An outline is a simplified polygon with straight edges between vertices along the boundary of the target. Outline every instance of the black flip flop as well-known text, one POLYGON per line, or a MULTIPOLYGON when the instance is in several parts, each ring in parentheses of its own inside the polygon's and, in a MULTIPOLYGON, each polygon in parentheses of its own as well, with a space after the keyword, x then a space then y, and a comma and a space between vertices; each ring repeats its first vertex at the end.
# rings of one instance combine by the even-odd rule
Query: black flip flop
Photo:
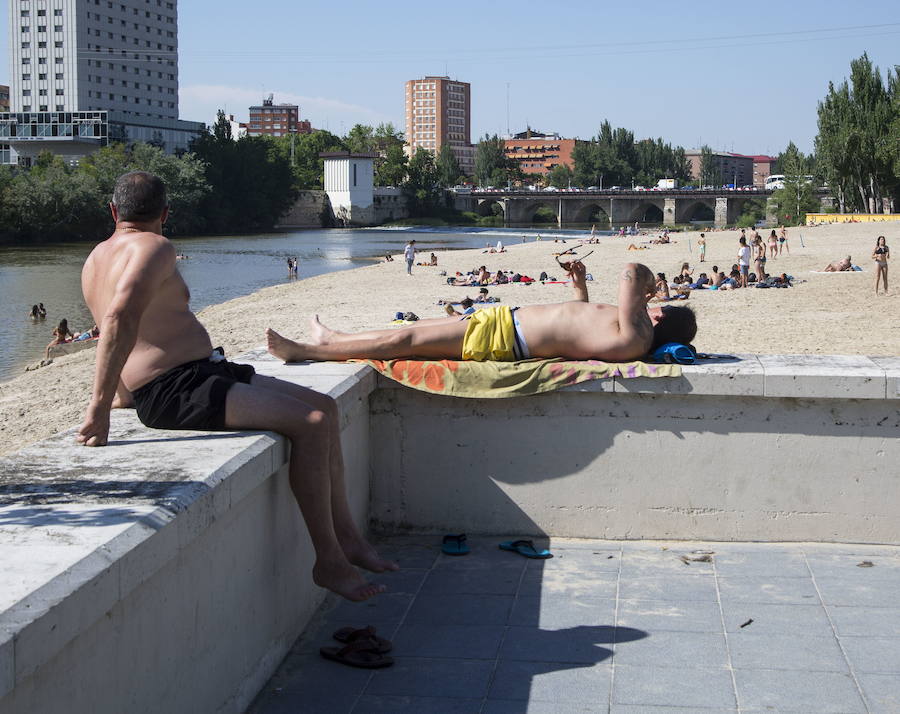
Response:
POLYGON ((394 661, 391 657, 379 653, 373 649, 375 643, 370 640, 359 640, 341 648, 333 647, 320 647, 320 654, 323 658, 349 666, 366 669, 374 669, 387 667, 393 665, 394 661))
POLYGON ((364 640, 369 640, 371 649, 379 654, 386 654, 392 650, 392 643, 388 640, 377 635, 375 627, 370 625, 364 628, 345 627, 340 629, 333 633, 333 638, 339 642, 349 644, 364 640))

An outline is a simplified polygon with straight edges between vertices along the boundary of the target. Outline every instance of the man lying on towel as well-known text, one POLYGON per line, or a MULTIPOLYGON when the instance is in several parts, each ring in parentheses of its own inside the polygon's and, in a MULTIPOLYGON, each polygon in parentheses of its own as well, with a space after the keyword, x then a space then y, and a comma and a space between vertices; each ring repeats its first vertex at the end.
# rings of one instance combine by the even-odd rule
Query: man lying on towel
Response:
POLYGON ((589 304, 583 262, 564 264, 574 287, 576 300, 563 303, 510 308, 506 306, 479 310, 468 316, 422 320, 407 328, 371 331, 353 334, 337 332, 322 325, 317 316, 312 319, 312 339, 310 343, 299 343, 283 337, 270 329, 266 332, 269 352, 283 361, 411 358, 510 361, 532 358, 592 359, 621 362, 636 359, 669 342, 690 343, 696 334, 696 319, 691 308, 670 306, 648 308, 648 302, 655 294, 654 275, 645 265, 627 263, 619 279, 619 305, 589 304))

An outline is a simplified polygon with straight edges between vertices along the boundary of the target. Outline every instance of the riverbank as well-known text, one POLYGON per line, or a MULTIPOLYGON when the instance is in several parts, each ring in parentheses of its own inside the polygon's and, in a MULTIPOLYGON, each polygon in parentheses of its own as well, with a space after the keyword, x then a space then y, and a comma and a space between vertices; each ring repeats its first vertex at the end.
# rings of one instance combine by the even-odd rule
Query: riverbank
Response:
MULTIPOLYGON (((786 272, 804 281, 787 290, 697 291, 688 302, 697 312, 699 331, 695 346, 702 351, 771 354, 807 353, 882 356, 900 356, 900 271, 891 266, 891 294, 875 296, 871 254, 876 236, 883 233, 894 250, 894 265, 900 266, 900 223, 879 225, 850 224, 788 230, 790 253, 768 262, 771 273, 786 272), (857 273, 823 274, 813 272, 848 254, 865 270, 857 273)), ((474 296, 478 289, 449 287, 439 271, 466 271, 483 264, 490 270, 507 269, 537 278, 543 270, 560 279, 564 278, 551 254, 579 245, 570 238, 565 245, 548 240, 517 245, 504 236, 508 251, 502 254, 485 254, 482 249, 438 251, 439 267, 418 267, 407 277, 402 259, 318 276, 261 290, 253 294, 208 307, 198 314, 216 345, 222 344, 231 356, 264 344, 264 329, 269 326, 290 337, 306 338, 308 317, 317 312, 325 324, 341 331, 387 326, 396 311, 412 311, 422 318, 443 316, 437 299, 474 296)), ((80 423, 90 393, 95 349, 57 360, 49 366, 0 384, 0 453, 6 453, 80 423)), ((683 261, 689 261, 696 274, 716 264, 727 272, 736 259, 738 231, 729 230, 707 233, 707 263, 697 264, 697 232, 673 234, 674 243, 635 251, 625 250, 632 238, 603 237, 600 244, 586 247, 580 252, 595 251, 585 262, 595 281, 589 284, 591 301, 616 303, 617 275, 626 261, 644 262, 655 272, 676 273, 683 261)), ((571 300, 569 285, 516 284, 491 287, 489 292, 511 306, 571 300)))

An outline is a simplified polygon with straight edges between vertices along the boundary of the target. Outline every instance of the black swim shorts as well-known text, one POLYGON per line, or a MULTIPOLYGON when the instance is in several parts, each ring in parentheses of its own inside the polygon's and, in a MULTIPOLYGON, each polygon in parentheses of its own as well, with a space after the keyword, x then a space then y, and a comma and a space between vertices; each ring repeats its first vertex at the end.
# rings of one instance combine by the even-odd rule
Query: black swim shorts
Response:
POLYGON ((207 358, 180 365, 160 375, 133 392, 137 415, 143 424, 152 428, 178 430, 201 430, 220 431, 225 430, 225 403, 228 390, 238 382, 248 384, 255 373, 253 366, 232 363, 223 359, 216 361, 207 358))

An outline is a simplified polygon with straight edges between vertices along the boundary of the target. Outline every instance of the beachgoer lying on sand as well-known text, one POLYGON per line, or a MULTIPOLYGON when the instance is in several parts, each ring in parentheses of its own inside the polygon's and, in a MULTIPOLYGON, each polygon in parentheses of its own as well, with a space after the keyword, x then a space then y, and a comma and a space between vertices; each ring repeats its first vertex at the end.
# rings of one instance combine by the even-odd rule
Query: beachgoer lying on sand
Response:
POLYGON ((70 341, 74 336, 69 329, 67 319, 64 318, 59 322, 58 326, 54 329, 52 334, 53 338, 50 343, 46 346, 45 355, 46 360, 50 358, 50 348, 56 345, 63 344, 70 341))
POLYGON ((446 303, 444 309, 448 316, 453 316, 462 317, 471 314, 477 310, 473 305, 475 301, 467 296, 458 303, 462 307, 461 311, 456 310, 451 303, 446 303))
POLYGON ((482 303, 489 302, 488 295, 489 291, 486 287, 479 288, 479 292, 474 301, 477 303, 482 303))
POLYGON ((844 259, 830 263, 823 269, 823 272, 839 272, 852 270, 851 256, 847 255, 844 259))
POLYGON ((647 303, 655 293, 653 275, 645 265, 628 263, 619 279, 618 305, 589 304, 584 264, 573 262, 569 274, 575 293, 575 301, 556 304, 534 305, 518 308, 500 307, 479 310, 466 320, 451 317, 425 325, 352 334, 330 330, 315 317, 312 321, 312 340, 308 343, 299 343, 283 337, 272 330, 267 330, 268 350, 275 356, 288 362, 318 360, 419 358, 512 361, 534 357, 626 361, 641 357, 659 345, 669 342, 689 343, 696 335, 696 320, 691 309, 667 306, 648 308, 647 303))
POLYGON ((386 254, 385 257, 385 262, 393 262, 394 260, 392 256, 390 254, 386 254))
POLYGON ((87 446, 105 446, 108 440, 111 408, 133 400, 139 419, 150 428, 209 431, 260 430, 279 432, 290 441, 289 481, 308 529, 317 558, 311 572, 314 582, 348 599, 360 602, 384 591, 384 587, 368 582, 354 566, 377 572, 397 569, 398 565, 380 557, 355 526, 346 498, 338 410, 332 398, 292 383, 256 374, 252 366, 228 362, 220 352, 214 352, 208 333, 188 307, 188 289, 176 267, 175 248, 161 233, 168 214, 165 185, 159 178, 144 172, 131 172, 117 179, 111 206, 116 231, 94 249, 84 264, 82 276, 84 298, 104 336, 97 344, 95 379, 91 399, 76 440, 87 446))

